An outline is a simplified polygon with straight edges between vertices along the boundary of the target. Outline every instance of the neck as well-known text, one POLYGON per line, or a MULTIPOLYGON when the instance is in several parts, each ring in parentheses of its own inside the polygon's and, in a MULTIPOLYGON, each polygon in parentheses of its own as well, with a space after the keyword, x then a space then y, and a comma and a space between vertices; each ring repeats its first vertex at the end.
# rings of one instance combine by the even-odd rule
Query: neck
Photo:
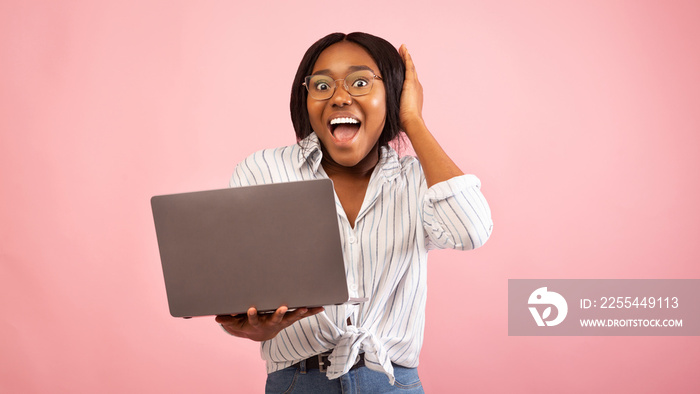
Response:
POLYGON ((379 160, 379 147, 377 143, 368 154, 358 163, 355 166, 349 167, 341 165, 334 161, 331 156, 321 144, 322 154, 323 152, 321 164, 327 175, 332 178, 337 175, 359 178, 365 178, 370 177, 379 160))

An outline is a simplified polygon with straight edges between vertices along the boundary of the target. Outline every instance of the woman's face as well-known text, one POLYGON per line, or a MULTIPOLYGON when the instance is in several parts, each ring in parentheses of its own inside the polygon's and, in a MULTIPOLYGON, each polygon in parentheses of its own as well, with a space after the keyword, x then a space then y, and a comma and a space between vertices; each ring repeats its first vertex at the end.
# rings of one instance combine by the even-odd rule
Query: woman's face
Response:
POLYGON ((317 100, 308 96, 307 101, 307 108, 312 128, 318 136, 326 151, 336 163, 346 167, 353 167, 366 158, 376 145, 384 127, 386 116, 385 86, 379 79, 374 79, 372 89, 368 94, 360 96, 351 96, 343 86, 343 79, 349 74, 361 68, 369 68, 375 75, 380 76, 378 67, 365 49, 354 43, 342 41, 328 47, 321 53, 314 66, 312 73, 326 75, 337 81, 335 91, 329 100, 317 100), (360 123, 353 124, 339 118, 351 118, 360 123))

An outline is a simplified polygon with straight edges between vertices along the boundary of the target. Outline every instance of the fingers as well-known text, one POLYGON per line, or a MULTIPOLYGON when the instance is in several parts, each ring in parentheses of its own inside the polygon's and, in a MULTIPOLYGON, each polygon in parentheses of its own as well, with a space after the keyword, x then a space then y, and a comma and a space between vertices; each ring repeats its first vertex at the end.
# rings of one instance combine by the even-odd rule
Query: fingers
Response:
POLYGON ((405 45, 406 44, 402 44, 399 51, 401 55, 405 65, 407 75, 409 73, 411 77, 415 77, 416 76, 416 72, 414 62, 413 64, 412 58, 405 45))
POLYGON ((286 327, 301 319, 309 317, 315 315, 324 311, 325 309, 322 307, 318 307, 314 308, 300 308, 292 313, 287 314, 285 318, 287 324, 284 326, 286 327))
POLYGON ((246 314, 232 315, 220 315, 215 318, 216 322, 222 324, 226 330, 234 336, 259 340, 264 340, 258 338, 265 338, 272 337, 277 334, 281 330, 306 317, 312 316, 324 311, 324 307, 308 308, 299 308, 290 313, 287 306, 280 306, 274 313, 268 314, 259 314, 256 308, 252 307, 247 310, 246 314), (271 337, 268 333, 272 333, 271 337))
POLYGON ((405 44, 402 44, 399 49, 399 52, 404 62, 407 62, 409 59, 410 61, 410 56, 408 52, 407 48, 405 44))
POLYGON ((215 321, 218 323, 222 324, 228 321, 228 318, 232 316, 223 315, 219 315, 215 317, 215 321))
POLYGON ((301 318, 308 313, 308 310, 309 309, 301 307, 303 308, 298 308, 297 310, 293 312, 292 317, 296 319, 297 320, 301 318))
POLYGON ((305 316, 307 317, 312 316, 325 311, 325 308, 323 307, 314 307, 316 308, 311 308, 305 316))
POLYGON ((271 319, 271 322, 275 324, 281 324, 283 320, 288 309, 286 306, 280 306, 274 313, 271 319))
POLYGON ((248 309, 247 313, 248 317, 248 321, 251 326, 255 327, 259 326, 259 322, 258 315, 257 311, 255 307, 252 307, 248 309))
MULTIPOLYGON (((245 315, 241 314, 233 315, 218 315, 215 317, 215 321, 222 324, 236 322, 246 318, 251 325, 261 325, 261 316, 268 316, 269 321, 276 324, 281 323, 282 321, 288 314, 288 307, 284 306, 280 306, 273 314, 258 314, 257 310, 254 306, 247 310, 245 315)), ((324 307, 306 308, 303 307, 289 313, 295 317, 305 315, 311 316, 324 311, 324 307)))
POLYGON ((215 319, 216 322, 222 324, 229 325, 236 324, 240 324, 246 317, 243 315, 218 315, 215 319))
POLYGON ((239 337, 247 338, 249 336, 244 332, 240 330, 245 326, 247 318, 245 315, 220 315, 215 317, 215 321, 220 324, 226 331, 232 335, 239 337))

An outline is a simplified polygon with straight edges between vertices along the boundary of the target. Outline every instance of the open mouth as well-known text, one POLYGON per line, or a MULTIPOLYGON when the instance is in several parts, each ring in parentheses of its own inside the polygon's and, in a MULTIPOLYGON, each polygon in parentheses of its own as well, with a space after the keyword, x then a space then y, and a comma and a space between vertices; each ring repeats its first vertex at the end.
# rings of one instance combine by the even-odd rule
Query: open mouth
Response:
POLYGON ((336 140, 341 141, 350 141, 357 133, 361 125, 360 121, 356 119, 348 117, 341 117, 337 118, 331 119, 329 125, 331 133, 336 140))

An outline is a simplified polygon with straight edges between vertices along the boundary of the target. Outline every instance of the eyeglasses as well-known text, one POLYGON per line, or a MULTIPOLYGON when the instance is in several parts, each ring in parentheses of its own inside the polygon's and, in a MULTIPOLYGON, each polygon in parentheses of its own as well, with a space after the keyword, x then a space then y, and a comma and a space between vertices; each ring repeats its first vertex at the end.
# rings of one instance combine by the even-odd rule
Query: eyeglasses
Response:
MULTIPOLYGON (((372 88, 374 79, 383 79, 379 76, 375 75, 372 71, 366 70, 361 70, 348 74, 343 80, 343 85, 347 92, 352 96, 360 96, 368 94, 372 88)), ((312 98, 316 100, 326 100, 332 97, 337 87, 336 82, 342 79, 334 80, 330 77, 325 75, 312 75, 306 77, 303 84, 312 98)))

